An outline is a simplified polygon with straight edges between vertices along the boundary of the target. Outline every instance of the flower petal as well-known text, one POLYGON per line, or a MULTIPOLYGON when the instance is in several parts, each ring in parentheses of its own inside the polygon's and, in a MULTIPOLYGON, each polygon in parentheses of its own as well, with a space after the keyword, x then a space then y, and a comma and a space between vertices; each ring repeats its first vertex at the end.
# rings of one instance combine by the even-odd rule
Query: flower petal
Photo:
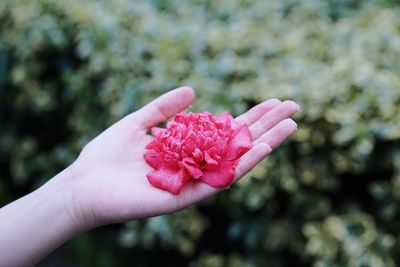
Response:
POLYGON ((161 167, 163 163, 162 162, 160 158, 159 153, 152 150, 148 150, 144 156, 145 161, 152 167, 155 169, 157 169, 161 167))
POLYGON ((223 113, 219 115, 216 119, 216 122, 222 124, 222 128, 224 131, 228 131, 230 130, 232 126, 231 127, 232 122, 234 122, 232 115, 228 112, 223 112, 223 113))
POLYGON ((231 122, 231 127, 233 130, 237 130, 241 128, 242 127, 244 126, 236 121, 237 120, 232 119, 231 122))
POLYGON ((212 167, 216 167, 218 166, 218 162, 213 158, 211 157, 207 151, 205 153, 205 160, 208 166, 212 167))
POLYGON ((157 137, 166 132, 166 129, 161 128, 157 127, 152 127, 151 130, 152 136, 157 138, 157 137))
POLYGON ((233 181, 235 174, 235 170, 236 162, 225 162, 221 164, 220 164, 219 168, 214 170, 208 170, 204 171, 203 175, 204 176, 200 177, 200 180, 209 185, 213 187, 219 188, 223 188, 229 186, 233 181))
POLYGON ((222 113, 216 118, 216 122, 226 124, 230 124, 231 120, 233 120, 233 119, 232 115, 228 112, 224 112, 222 113))
POLYGON ((234 160, 238 159, 244 154, 251 149, 253 145, 251 135, 249 130, 247 126, 243 125, 242 126, 241 128, 240 128, 232 134, 232 138, 229 143, 228 145, 225 159, 228 160, 234 160))
POLYGON ((193 153, 193 159, 197 162, 201 162, 203 159, 203 155, 200 149, 199 148, 195 148, 194 152, 193 153))
POLYGON ((158 143, 156 139, 152 139, 154 140, 152 141, 148 144, 147 144, 145 148, 149 150, 151 150, 158 151, 158 152, 162 151, 162 146, 159 142, 158 143))
POLYGON ((186 169, 194 179, 197 179, 203 175, 203 173, 198 167, 194 166, 192 166, 183 161, 181 162, 179 162, 179 166, 182 168, 186 169))
POLYGON ((178 194, 183 186, 188 180, 190 177, 183 170, 179 169, 175 169, 163 167, 146 175, 148 180, 153 186, 167 191, 173 194, 178 194))

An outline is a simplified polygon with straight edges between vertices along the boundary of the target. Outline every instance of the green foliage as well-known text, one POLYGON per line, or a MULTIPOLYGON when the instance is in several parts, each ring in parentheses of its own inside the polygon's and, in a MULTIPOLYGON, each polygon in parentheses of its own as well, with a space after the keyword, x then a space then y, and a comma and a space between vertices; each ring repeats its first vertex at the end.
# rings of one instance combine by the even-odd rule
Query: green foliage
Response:
MULTIPOLYGON (((172 266, 369 266, 394 266, 400 263, 400 212, 398 204, 400 197, 400 10, 395 0, 263 1, 236 0, 208 1, 149 0, 145 1, 111 0, 107 1, 3 0, 0 6, 0 203, 4 204, 32 190, 73 161, 84 144, 120 117, 138 108, 156 96, 184 83, 197 89, 198 100, 192 109, 198 111, 206 109, 216 113, 226 110, 238 114, 269 97, 290 98, 300 102, 302 110, 297 118, 300 124, 299 132, 283 147, 236 185, 207 202, 179 213, 97 230, 74 240, 62 250, 63 258, 77 266, 118 266, 166 264, 172 266)), ((52 256, 47 262, 57 262, 59 258, 52 256)))

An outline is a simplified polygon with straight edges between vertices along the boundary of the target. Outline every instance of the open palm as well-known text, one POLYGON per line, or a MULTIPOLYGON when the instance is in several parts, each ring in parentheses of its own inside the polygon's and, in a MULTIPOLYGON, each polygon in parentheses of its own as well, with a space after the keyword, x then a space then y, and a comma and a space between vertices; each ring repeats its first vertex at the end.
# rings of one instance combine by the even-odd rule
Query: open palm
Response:
MULTIPOLYGON (((178 196, 154 187, 147 181, 146 174, 153 170, 144 160, 145 146, 153 139, 147 133, 150 128, 159 124, 175 114, 184 110, 194 101, 195 97, 193 90, 187 87, 183 87, 171 91, 161 96, 141 109, 125 117, 110 127, 86 145, 77 160, 72 166, 75 175, 72 181, 74 189, 73 199, 76 213, 91 227, 109 223, 118 222, 168 213, 176 211, 202 200, 220 191, 200 182, 188 182, 178 196)), ((298 105, 291 101, 282 102, 276 99, 270 99, 258 105, 252 109, 236 118, 236 120, 249 126, 255 146, 242 157, 236 169, 236 180, 240 178, 250 170, 297 129, 296 123, 289 118, 298 110, 298 105)))

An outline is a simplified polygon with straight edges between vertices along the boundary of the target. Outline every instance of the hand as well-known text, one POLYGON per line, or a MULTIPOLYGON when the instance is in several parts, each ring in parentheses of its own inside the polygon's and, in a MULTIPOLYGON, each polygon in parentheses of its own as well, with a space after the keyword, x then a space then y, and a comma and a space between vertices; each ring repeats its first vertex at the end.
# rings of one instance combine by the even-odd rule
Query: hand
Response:
MULTIPOLYGON (((220 190, 199 182, 189 182, 177 196, 151 186, 146 177, 152 169, 144 160, 145 147, 153 138, 147 134, 148 130, 187 108, 196 99, 193 90, 187 87, 182 87, 169 92, 161 96, 141 109, 125 117, 110 127, 86 145, 78 158, 69 168, 73 176, 68 182, 72 187, 72 199, 75 213, 77 218, 84 227, 89 228, 104 224, 124 221, 174 212, 213 195, 220 190)), ((236 118, 238 122, 247 124, 251 132, 255 146, 241 158, 236 170, 236 181, 255 166, 297 129, 296 123, 290 118, 299 108, 297 104, 291 101, 282 102, 276 99, 269 99, 236 118)))
MULTIPOLYGON (((188 107, 194 100, 194 91, 189 88, 179 88, 160 97, 143 108, 123 118, 86 145, 77 160, 38 189, 0 209, 0 266, 32 266, 56 248, 79 233, 99 225, 158 215, 176 211, 217 193, 219 190, 199 182, 187 183, 177 196, 151 186, 147 180, 146 174, 153 170, 144 161, 145 146, 153 139, 146 133, 149 129, 188 107), (29 242, 25 241, 29 235, 29 242)), ((298 109, 298 105, 290 101, 281 102, 274 98, 258 105, 235 120, 249 125, 255 146, 242 157, 236 170, 236 181, 251 169, 296 130, 297 126, 290 118, 298 109)))

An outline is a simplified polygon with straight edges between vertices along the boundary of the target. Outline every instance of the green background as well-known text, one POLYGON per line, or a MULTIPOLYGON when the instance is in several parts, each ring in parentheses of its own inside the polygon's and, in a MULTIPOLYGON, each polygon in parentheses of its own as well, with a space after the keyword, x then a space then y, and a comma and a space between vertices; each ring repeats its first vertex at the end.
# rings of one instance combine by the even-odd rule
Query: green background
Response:
POLYGON ((35 189, 71 163, 85 144, 115 121, 140 107, 156 96, 184 84, 195 88, 198 99, 191 109, 195 111, 208 110, 217 114, 225 110, 237 115, 267 98, 274 97, 296 100, 303 107, 296 118, 300 127, 298 132, 284 145, 239 183, 210 200, 175 214, 100 228, 79 236, 56 251, 38 266, 189 266, 193 267, 248 266, 395 266, 400 262, 400 3, 394 0, 264 1, 237 0, 203 1, 154 0, 140 1, 118 0, 87 1, 71 0, 1 0, 0 5, 0 206, 5 204, 35 189))

